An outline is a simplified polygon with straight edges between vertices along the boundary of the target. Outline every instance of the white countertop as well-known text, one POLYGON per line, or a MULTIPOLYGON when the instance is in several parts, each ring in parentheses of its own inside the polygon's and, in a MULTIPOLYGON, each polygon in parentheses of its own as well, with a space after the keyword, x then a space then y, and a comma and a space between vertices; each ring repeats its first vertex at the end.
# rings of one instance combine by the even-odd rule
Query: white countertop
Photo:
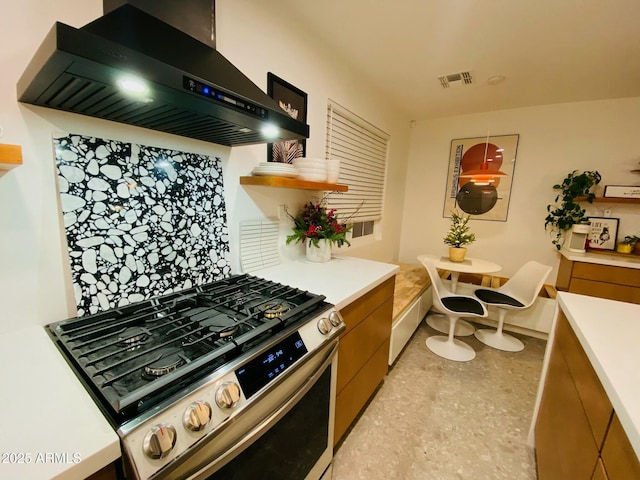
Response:
POLYGON ((400 267, 396 265, 350 257, 333 255, 331 262, 321 263, 314 263, 303 258, 252 272, 256 276, 295 287, 316 294, 324 295, 327 302, 334 304, 338 310, 343 308, 399 271, 400 267))
POLYGON ((565 249, 561 249, 560 252, 565 258, 572 261, 597 264, 623 267, 636 269, 640 269, 640 256, 631 254, 625 256, 618 254, 597 253, 589 252, 581 253, 571 252, 565 249))
POLYGON ((0 400, 0 479, 38 479, 77 480, 89 476, 120 457, 119 438, 70 368, 42 327, 32 327, 0 336, 0 385, 2 389, 0 400))
POLYGON ((581 343, 605 390, 638 457, 640 457, 640 305, 563 292, 558 292, 558 302, 581 343))
MULTIPOLYGON (((37 479, 76 480, 88 477, 121 456, 119 438, 46 333, 44 327, 32 327, 16 332, 0 335, 0 383, 2 390, 0 397, 0 479, 37 479)), ((300 259, 251 273, 257 276, 306 290, 312 293, 325 295, 326 299, 340 309, 392 276, 400 269, 395 265, 348 257, 334 256, 329 263, 315 263, 300 259)))

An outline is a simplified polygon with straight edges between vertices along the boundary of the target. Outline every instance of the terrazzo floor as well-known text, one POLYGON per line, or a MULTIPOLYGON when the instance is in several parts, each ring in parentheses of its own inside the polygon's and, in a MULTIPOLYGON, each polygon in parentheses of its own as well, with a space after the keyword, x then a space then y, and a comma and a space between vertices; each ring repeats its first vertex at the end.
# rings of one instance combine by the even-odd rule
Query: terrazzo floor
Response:
POLYGON ((333 480, 488 480, 492 479, 533 480, 537 478, 534 460, 526 444, 546 345, 546 341, 516 334, 525 343, 525 349, 518 353, 502 352, 483 345, 473 337, 459 337, 478 353, 472 362, 452 362, 437 356, 425 348, 426 337, 438 333, 423 321, 385 379, 382 385, 336 451, 334 461, 333 480))

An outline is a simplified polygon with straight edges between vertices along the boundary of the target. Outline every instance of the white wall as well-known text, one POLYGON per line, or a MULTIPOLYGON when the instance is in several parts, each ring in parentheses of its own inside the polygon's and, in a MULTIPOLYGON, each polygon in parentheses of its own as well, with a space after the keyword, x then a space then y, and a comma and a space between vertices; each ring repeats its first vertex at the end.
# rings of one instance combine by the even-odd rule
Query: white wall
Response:
MULTIPOLYGON (((553 202, 557 192, 551 188, 573 170, 598 170, 604 177, 596 192, 602 194, 603 186, 621 184, 640 185, 639 175, 630 172, 640 161, 640 137, 636 131, 640 122, 640 98, 624 99, 543 106, 437 119, 418 123, 412 133, 399 260, 409 263, 417 263, 416 256, 422 253, 446 254, 447 248, 442 241, 449 227, 449 220, 443 217, 443 209, 450 143, 452 139, 486 135, 490 121, 491 135, 520 134, 508 217, 506 222, 472 220, 470 224, 478 239, 469 248, 468 255, 481 257, 500 264, 504 267, 500 275, 509 276, 526 260, 534 259, 555 267, 547 282, 554 283, 560 256, 551 243, 551 236, 543 229, 547 205, 553 202)), ((593 204, 586 209, 590 215, 602 216, 605 207, 612 210, 612 217, 620 218, 619 238, 631 234, 640 234, 640 209, 637 205, 593 204)))
MULTIPOLYGON (((266 91, 266 79, 268 70, 308 93, 308 121, 311 131, 307 144, 307 157, 324 157, 325 151, 327 101, 330 98, 391 135, 384 209, 384 223, 381 236, 377 241, 366 240, 353 242, 353 247, 340 249, 337 253, 383 261, 392 261, 398 256, 404 188, 410 131, 409 119, 394 111, 391 106, 379 100, 382 96, 372 89, 348 64, 341 62, 338 52, 326 51, 310 33, 298 27, 287 11, 280 11, 276 2, 258 2, 246 0, 216 0, 217 49, 266 91)), ((228 193, 234 196, 234 216, 254 219, 258 208, 263 215, 276 217, 278 205, 287 204, 293 212, 302 205, 299 195, 295 196, 286 189, 266 189, 262 187, 251 187, 228 193)), ((231 153, 230 168, 239 169, 243 163, 252 164, 266 159, 266 147, 261 146, 234 148, 231 153)), ((307 197, 319 194, 306 192, 307 197)))
MULTIPOLYGON (((277 216, 277 205, 286 204, 294 209, 313 196, 313 192, 258 187, 240 188, 238 176, 248 174, 257 163, 266 159, 266 146, 239 147, 234 149, 91 118, 17 103, 15 84, 42 40, 56 20, 78 28, 102 14, 102 0, 57 0, 53 2, 30 0, 10 3, 3 1, 5 7, 0 35, 0 63, 4 67, 0 79, 0 127, 4 128, 0 143, 22 145, 24 164, 0 176, 0 333, 32 325, 40 325, 64 319, 75 314, 74 302, 59 212, 52 147, 52 132, 67 132, 92 135, 222 157, 231 235, 232 267, 236 273, 239 267, 237 241, 238 226, 241 219, 277 216)), ((270 11, 268 3, 237 0, 218 0, 218 49, 266 91, 266 72, 271 71, 309 93, 309 122, 312 134, 308 142, 309 155, 322 155, 324 151, 324 115, 327 98, 331 97, 391 134, 392 141, 389 196, 385 205, 385 216, 390 219, 385 226, 381 240, 343 251, 351 255, 390 260, 397 257, 408 140, 409 136, 408 122, 376 99, 376 95, 349 69, 335 62, 330 53, 322 51, 307 34, 282 24, 281 12, 270 11)), ((297 250, 289 248, 287 255, 297 250)))

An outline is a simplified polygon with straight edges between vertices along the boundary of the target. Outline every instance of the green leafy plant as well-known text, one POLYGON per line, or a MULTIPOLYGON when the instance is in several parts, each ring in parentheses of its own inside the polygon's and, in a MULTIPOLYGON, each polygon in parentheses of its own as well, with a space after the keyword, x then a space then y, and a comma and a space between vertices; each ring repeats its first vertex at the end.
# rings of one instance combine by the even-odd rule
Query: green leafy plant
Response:
POLYGON ((592 203, 595 197, 591 189, 601 181, 601 176, 598 171, 585 171, 580 173, 577 169, 568 174, 561 184, 557 184, 553 186, 553 190, 560 190, 554 201, 556 203, 547 206, 547 215, 545 219, 545 229, 548 229, 553 235, 552 243, 559 249, 561 248, 563 239, 564 232, 570 229, 574 224, 587 223, 586 211, 576 200, 577 197, 584 197, 587 202, 592 203))
POLYGON ((470 215, 465 216, 456 211, 452 211, 451 224, 449 231, 443 240, 445 244, 459 248, 472 243, 476 240, 475 234, 471 232, 468 223, 470 219, 470 215))
POLYGON ((635 246, 635 244, 640 242, 640 237, 634 235, 632 236, 625 236, 623 240, 620 243, 635 246))
POLYGON ((293 233, 287 237, 286 244, 293 243, 304 242, 307 238, 311 240, 312 244, 317 247, 320 239, 325 239, 339 247, 345 244, 350 246, 350 242, 346 238, 346 234, 351 230, 352 226, 347 226, 338 220, 335 209, 327 209, 320 203, 309 202, 305 204, 302 210, 298 215, 294 217, 287 213, 294 223, 293 229, 293 233))

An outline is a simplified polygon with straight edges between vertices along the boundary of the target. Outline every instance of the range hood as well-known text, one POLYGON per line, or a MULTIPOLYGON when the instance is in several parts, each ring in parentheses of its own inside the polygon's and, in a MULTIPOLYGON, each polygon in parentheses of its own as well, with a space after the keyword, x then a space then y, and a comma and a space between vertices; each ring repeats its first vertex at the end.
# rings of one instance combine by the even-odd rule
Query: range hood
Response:
POLYGON ((228 146, 254 144, 308 138, 309 126, 287 115, 278 104, 218 52, 183 32, 130 5, 125 4, 79 29, 57 22, 46 37, 17 84, 18 101, 119 122, 228 146), (268 136, 263 132, 266 126, 276 128, 275 136, 268 136), (136 85, 134 93, 121 88, 128 83, 136 85), (142 79, 144 84, 133 83, 142 79))

